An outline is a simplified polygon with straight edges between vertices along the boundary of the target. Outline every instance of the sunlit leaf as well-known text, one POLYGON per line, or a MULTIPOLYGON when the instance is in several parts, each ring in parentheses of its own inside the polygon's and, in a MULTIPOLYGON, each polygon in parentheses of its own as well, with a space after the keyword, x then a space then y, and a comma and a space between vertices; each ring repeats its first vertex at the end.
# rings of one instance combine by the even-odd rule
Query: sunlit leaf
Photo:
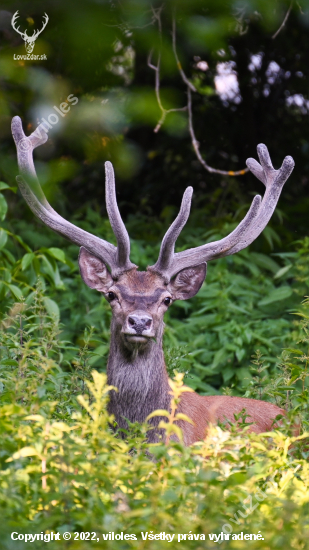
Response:
POLYGON ((65 254, 63 250, 62 250, 58 248, 52 247, 47 249, 46 248, 46 253, 47 253, 56 259, 64 263, 66 262, 65 254))
POLYGON ((48 313, 58 321, 60 318, 60 311, 58 306, 56 302, 53 300, 47 297, 44 297, 43 302, 44 300, 44 304, 48 313))

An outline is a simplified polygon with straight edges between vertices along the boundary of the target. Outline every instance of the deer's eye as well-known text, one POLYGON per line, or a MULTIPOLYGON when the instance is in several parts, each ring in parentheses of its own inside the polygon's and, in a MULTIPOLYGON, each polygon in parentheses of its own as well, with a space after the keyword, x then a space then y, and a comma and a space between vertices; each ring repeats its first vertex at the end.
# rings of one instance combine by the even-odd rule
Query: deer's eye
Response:
POLYGON ((112 301, 116 299, 117 297, 115 293, 111 291, 107 293, 107 297, 109 301, 112 301))
POLYGON ((171 302, 172 301, 170 297, 166 297, 163 301, 163 302, 165 306, 169 306, 171 302))

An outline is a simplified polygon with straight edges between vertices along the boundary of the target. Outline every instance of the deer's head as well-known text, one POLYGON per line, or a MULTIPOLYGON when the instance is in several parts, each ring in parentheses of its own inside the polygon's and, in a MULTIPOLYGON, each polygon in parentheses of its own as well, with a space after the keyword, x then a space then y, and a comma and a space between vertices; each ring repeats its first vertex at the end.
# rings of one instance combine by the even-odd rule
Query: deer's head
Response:
POLYGON ((294 168, 294 160, 286 156, 280 169, 274 170, 266 145, 261 144, 257 147, 260 164, 253 159, 247 159, 247 167, 264 183, 266 190, 263 199, 255 195, 248 213, 231 234, 218 241, 205 244, 195 248, 176 253, 174 251, 176 241, 189 216, 192 193, 192 186, 185 191, 179 213, 163 238, 158 261, 145 272, 139 272, 136 265, 130 261, 130 242, 128 234, 120 215, 116 199, 114 173, 111 162, 105 162, 106 182, 106 206, 110 222, 117 240, 117 247, 75 226, 56 213, 46 200, 37 178, 32 157, 33 149, 47 141, 46 129, 42 124, 27 138, 23 131, 20 117, 14 117, 12 123, 12 132, 17 148, 18 162, 21 175, 17 179, 20 190, 33 212, 48 226, 80 246, 79 266, 83 279, 88 286, 102 293, 109 302, 113 311, 113 322, 123 344, 130 350, 146 346, 160 332, 164 313, 174 300, 182 300, 190 298, 198 292, 205 278, 207 261, 233 254, 245 248, 257 238, 267 224, 275 208, 283 186, 294 168))
POLYGON ((28 54, 32 53, 33 50, 35 45, 35 41, 41 32, 43 31, 47 24, 49 19, 46 13, 44 15, 43 25, 41 29, 39 30, 35 30, 30 38, 27 34, 27 31, 23 32, 20 31, 18 26, 16 29, 16 21, 18 17, 18 11, 16 11, 13 16, 11 22, 13 28, 16 32, 20 34, 22 38, 25 42, 25 47, 28 54))
POLYGON ((169 282, 159 273, 149 270, 140 273, 135 267, 113 279, 104 262, 92 254, 86 248, 81 247, 79 258, 79 265, 82 277, 86 284, 104 294, 112 309, 113 315, 114 328, 125 347, 131 350, 138 347, 143 348, 148 345, 151 339, 156 339, 162 332, 163 315, 175 300, 182 300, 190 298, 198 292, 206 276, 206 262, 183 269, 169 282))

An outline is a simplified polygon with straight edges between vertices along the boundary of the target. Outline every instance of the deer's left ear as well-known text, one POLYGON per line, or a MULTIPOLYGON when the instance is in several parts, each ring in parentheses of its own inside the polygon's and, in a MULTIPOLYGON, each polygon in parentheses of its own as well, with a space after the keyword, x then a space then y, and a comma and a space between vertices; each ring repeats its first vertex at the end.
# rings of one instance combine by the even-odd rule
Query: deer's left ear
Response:
POLYGON ((207 266, 206 261, 196 266, 187 268, 180 271, 173 280, 169 283, 169 289, 172 295, 174 300, 185 300, 190 298, 197 294, 201 287, 204 281, 206 276, 207 266))

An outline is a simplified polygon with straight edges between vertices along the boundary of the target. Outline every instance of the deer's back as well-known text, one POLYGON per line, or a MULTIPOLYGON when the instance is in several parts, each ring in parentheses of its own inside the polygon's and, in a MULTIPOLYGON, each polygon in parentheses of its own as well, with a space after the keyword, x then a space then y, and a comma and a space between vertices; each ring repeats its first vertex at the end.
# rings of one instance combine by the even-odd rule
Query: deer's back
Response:
POLYGON ((273 430, 273 422, 277 415, 281 414, 285 415, 285 411, 272 403, 253 399, 227 396, 201 396, 195 393, 185 392, 182 396, 178 411, 187 415, 194 422, 194 426, 182 420, 181 425, 184 435, 184 442, 186 446, 190 445, 196 441, 203 440, 206 435, 208 423, 218 424, 218 421, 223 422, 227 419, 235 424, 235 419, 234 414, 238 414, 245 408, 247 416, 246 422, 253 422, 248 431, 259 433, 273 430))

